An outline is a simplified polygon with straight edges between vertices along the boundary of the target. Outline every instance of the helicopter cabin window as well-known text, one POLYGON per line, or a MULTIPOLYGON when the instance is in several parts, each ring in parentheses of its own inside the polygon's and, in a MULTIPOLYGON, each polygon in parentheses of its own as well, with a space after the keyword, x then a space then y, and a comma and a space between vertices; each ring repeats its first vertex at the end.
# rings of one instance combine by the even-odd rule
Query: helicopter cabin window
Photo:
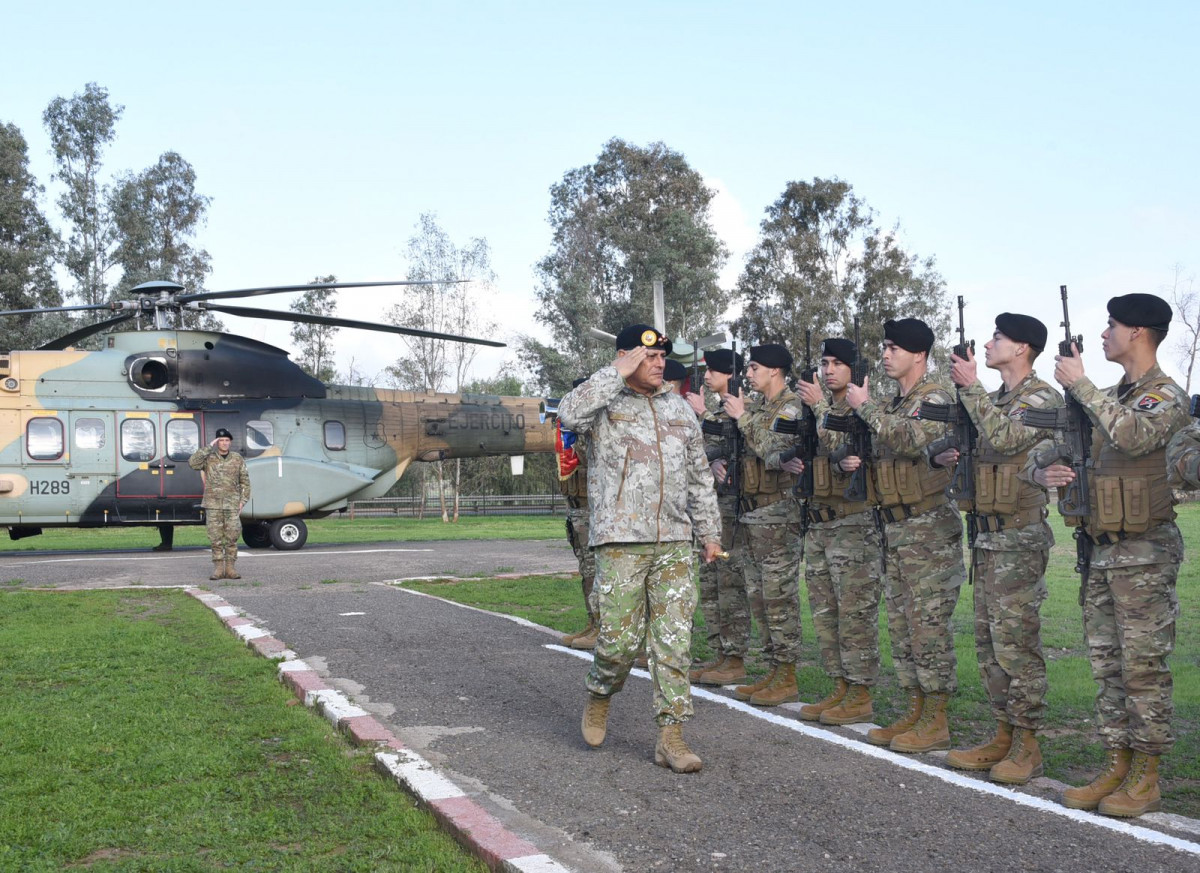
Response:
POLYGON ((36 460, 56 460, 62 457, 64 449, 64 432, 62 422, 56 418, 39 417, 30 419, 27 425, 26 438, 27 451, 30 458, 36 460))
POLYGON ((169 459, 175 461, 185 461, 199 449, 200 445, 198 424, 192 419, 171 419, 166 426, 166 446, 169 459))
POLYGON ((273 446, 273 426, 271 422, 260 420, 246 422, 246 448, 250 451, 263 451, 273 446))
POLYGON ((104 448, 106 442, 104 420, 96 418, 82 418, 75 421, 74 439, 76 448, 82 450, 92 450, 104 448))
POLYGON ((339 421, 326 421, 324 424, 324 437, 325 447, 330 450, 344 450, 346 447, 346 432, 344 424, 339 421))
POLYGON ((122 456, 125 460, 137 462, 145 462, 153 459, 156 451, 154 425, 149 419, 137 419, 131 418, 123 421, 120 430, 121 452, 122 456))

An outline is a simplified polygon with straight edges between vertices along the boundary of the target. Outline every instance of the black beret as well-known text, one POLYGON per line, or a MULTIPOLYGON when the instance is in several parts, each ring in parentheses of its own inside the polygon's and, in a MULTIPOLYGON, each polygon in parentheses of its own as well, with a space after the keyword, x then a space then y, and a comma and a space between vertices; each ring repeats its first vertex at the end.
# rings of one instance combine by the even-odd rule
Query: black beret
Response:
POLYGON ((792 368, 793 358, 786 348, 780 344, 765 344, 753 347, 749 351, 749 360, 758 363, 763 366, 780 369, 786 373, 792 368))
POLYGON ((222 438, 227 438, 232 439, 232 435, 227 429, 223 428, 218 428, 215 433, 215 437, 219 439, 222 438))
POLYGON ((857 360, 857 347, 852 341, 842 338, 826 338, 822 344, 821 357, 830 356, 849 366, 853 366, 857 360))
POLYGON ((687 370, 682 363, 673 359, 668 359, 665 364, 663 376, 665 381, 677 381, 689 378, 687 370))
POLYGON ((576 388, 580 385, 587 381, 588 377, 581 377, 576 379, 572 383, 572 389, 576 388))
POLYGON ((732 350, 722 348, 708 351, 703 356, 708 369, 728 375, 732 375, 735 371, 735 357, 736 359, 736 368, 739 372, 745 368, 741 355, 735 355, 732 350))
POLYGON ((1172 310, 1169 304, 1161 298, 1151 294, 1139 293, 1133 293, 1109 299, 1107 306, 1109 314, 1119 322, 1130 327, 1143 326, 1167 332, 1172 316, 1172 310))
POLYGON ((634 324, 626 327, 617 335, 615 345, 617 350, 629 350, 642 346, 653 349, 660 349, 669 355, 673 347, 670 339, 662 335, 654 327, 644 324, 634 324))
POLYGON ((1044 323, 1034 317, 1026 315, 1006 312, 997 316, 995 322, 997 329, 1004 335, 1013 341, 1026 343, 1039 352, 1044 350, 1047 341, 1048 331, 1044 323))
POLYGON ((887 320, 884 324, 884 338, 903 349, 913 353, 924 352, 928 353, 932 348, 934 341, 934 334, 927 324, 919 319, 911 318, 906 318, 895 320, 887 320))

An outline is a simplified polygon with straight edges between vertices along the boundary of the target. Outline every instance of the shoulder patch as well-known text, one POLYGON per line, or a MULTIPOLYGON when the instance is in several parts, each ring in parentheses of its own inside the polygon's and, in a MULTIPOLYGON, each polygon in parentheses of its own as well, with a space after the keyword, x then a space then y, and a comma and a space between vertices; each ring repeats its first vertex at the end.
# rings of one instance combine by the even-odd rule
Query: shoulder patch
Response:
POLYGON ((1159 393, 1152 391, 1146 393, 1140 397, 1136 404, 1137 409, 1149 411, 1155 409, 1166 399, 1159 393))

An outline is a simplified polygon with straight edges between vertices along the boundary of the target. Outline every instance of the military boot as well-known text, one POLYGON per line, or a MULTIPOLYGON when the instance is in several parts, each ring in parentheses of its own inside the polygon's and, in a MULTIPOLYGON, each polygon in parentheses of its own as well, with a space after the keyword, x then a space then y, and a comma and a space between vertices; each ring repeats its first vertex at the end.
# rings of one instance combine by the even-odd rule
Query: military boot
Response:
POLYGON ((238 579, 242 578, 237 572, 235 568, 236 562, 236 558, 225 561, 225 578, 230 579, 238 579))
POLYGON ((571 646, 575 640, 582 638, 593 632, 594 628, 594 624, 590 618, 587 625, 583 630, 578 632, 564 635, 561 639, 561 644, 565 646, 571 646))
POLYGON ((869 687, 861 684, 850 684, 845 695, 839 703, 821 713, 819 720, 822 724, 842 725, 867 722, 873 720, 873 705, 869 687))
POLYGON ((966 749, 956 749, 949 752, 946 758, 947 766, 963 770, 989 770, 1004 759, 1008 755, 1013 742, 1013 726, 1002 720, 998 720, 996 736, 982 745, 966 749))
POLYGON ((633 666, 644 669, 649 669, 649 658, 647 653, 643 648, 634 659, 633 666))
POLYGON ((1159 756, 1151 755, 1138 751, 1133 751, 1130 769, 1119 787, 1100 801, 1098 811, 1105 815, 1124 817, 1137 817, 1147 812, 1158 811, 1161 807, 1161 798, 1158 777, 1159 756))
POLYGON ((747 677, 743 657, 729 656, 724 660, 720 666, 701 675, 696 682, 701 685, 723 686, 745 681, 747 677))
POLYGON ((582 735, 586 743, 593 748, 601 745, 605 738, 608 713, 612 697, 599 697, 590 693, 582 719, 582 735))
POLYGON ((892 751, 908 753, 921 753, 950 748, 950 740, 945 709, 949 699, 949 694, 945 692, 930 692, 925 695, 921 716, 911 729, 894 737, 889 745, 892 751))
POLYGON ((702 760, 690 750, 682 736, 682 725, 677 723, 660 727, 655 750, 655 762, 658 766, 669 767, 674 773, 683 773, 698 772, 702 766, 702 760))
POLYGON ((1005 758, 990 768, 989 778, 993 781, 1007 784, 1024 785, 1033 778, 1043 776, 1043 761, 1035 731, 1023 728, 1016 728, 1013 733, 1011 748, 1005 758))
POLYGON ((893 738, 907 731, 915 725, 922 714, 924 702, 924 692, 919 688, 909 689, 909 696, 908 709, 898 720, 886 727, 873 728, 867 732, 867 740, 872 744, 882 746, 889 746, 893 738))
POLYGON ((579 650, 590 650, 594 649, 598 639, 599 629, 599 625, 591 625, 581 634, 577 636, 568 644, 571 648, 579 650))
POLYGON ((221 560, 213 560, 213 571, 209 578, 212 580, 217 580, 225 578, 225 562, 221 560))
POLYGON ((749 699, 750 703, 757 706, 776 706, 784 703, 799 701, 799 692, 795 676, 795 664, 785 663, 779 665, 772 679, 765 687, 754 693, 749 699))
POLYGON ((840 703, 845 696, 849 685, 844 678, 838 677, 835 681, 835 685, 830 694, 816 703, 803 705, 799 710, 799 717, 804 720, 815 721, 819 720, 822 713, 840 703))
POLYGON ((697 664, 688 671, 688 680, 692 682, 697 682, 704 673, 718 669, 723 666, 727 658, 724 656, 720 656, 715 659, 697 664))
POLYGON ((1069 788, 1064 791, 1062 798, 1063 805, 1070 808, 1088 810, 1096 809, 1104 798, 1116 791, 1123 783, 1131 768, 1132 752, 1129 748, 1108 749, 1108 761, 1105 770, 1098 775, 1088 785, 1077 788, 1069 788))
POLYGON ((734 687, 733 693, 736 698, 743 701, 749 701, 753 695, 764 688, 770 683, 778 669, 777 664, 757 681, 748 685, 734 687))

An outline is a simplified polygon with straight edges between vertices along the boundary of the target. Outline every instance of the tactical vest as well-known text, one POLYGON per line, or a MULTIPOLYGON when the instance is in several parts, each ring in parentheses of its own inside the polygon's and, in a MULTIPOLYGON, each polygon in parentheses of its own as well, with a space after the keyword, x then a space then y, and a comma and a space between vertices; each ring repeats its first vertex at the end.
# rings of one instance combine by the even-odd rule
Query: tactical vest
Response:
MULTIPOLYGON (((1144 533, 1157 524, 1175 519, 1173 492, 1167 483, 1166 452, 1165 446, 1143 456, 1132 458, 1116 450, 1097 427, 1093 432, 1091 451, 1093 463, 1088 472, 1090 512, 1085 524, 1090 533, 1144 533)), ((1169 384, 1171 380, 1166 377, 1139 386, 1139 392, 1169 384)))
MULTIPOLYGON (((981 431, 977 446, 974 475, 975 493, 974 506, 968 501, 959 501, 960 509, 982 516, 1002 516, 1002 527, 1024 527, 1042 520, 1044 516, 1042 509, 1049 501, 1045 490, 1034 484, 1020 479, 1019 474, 1026 464, 1031 450, 1008 455, 997 452, 981 431)), ((1021 397, 1015 392, 1005 399, 1002 394, 995 399, 995 407, 1004 411, 1021 397)), ((1039 380, 1031 383, 1030 391, 1046 387, 1046 383, 1039 380)))
POLYGON ((813 502, 829 507, 833 513, 832 518, 824 518, 825 513, 816 510, 813 514, 822 516, 821 520, 831 520, 870 510, 877 502, 872 479, 868 474, 866 479, 867 487, 867 501, 850 501, 845 499, 844 490, 849 477, 837 469, 830 460, 828 452, 821 452, 813 459, 813 502))
MULTIPOLYGON (((924 457, 912 458, 900 456, 881 441, 875 441, 872 446, 876 457, 872 459, 871 472, 879 507, 883 509, 902 508, 903 512, 897 514, 907 517, 930 511, 945 501, 945 490, 951 479, 947 468, 932 468, 924 457)), ((903 400, 919 404, 921 395, 911 393, 903 400)), ((939 388, 930 382, 920 394, 931 393, 939 388)), ((896 415, 900 407, 894 402, 887 412, 896 415)))
MULTIPOLYGON (((764 461, 748 449, 742 461, 742 493, 746 496, 786 495, 791 493, 797 479, 795 475, 783 470, 767 470, 764 461)), ((785 389, 773 404, 762 408, 771 416, 769 424, 774 422, 779 408, 789 399, 799 399, 785 389)))

